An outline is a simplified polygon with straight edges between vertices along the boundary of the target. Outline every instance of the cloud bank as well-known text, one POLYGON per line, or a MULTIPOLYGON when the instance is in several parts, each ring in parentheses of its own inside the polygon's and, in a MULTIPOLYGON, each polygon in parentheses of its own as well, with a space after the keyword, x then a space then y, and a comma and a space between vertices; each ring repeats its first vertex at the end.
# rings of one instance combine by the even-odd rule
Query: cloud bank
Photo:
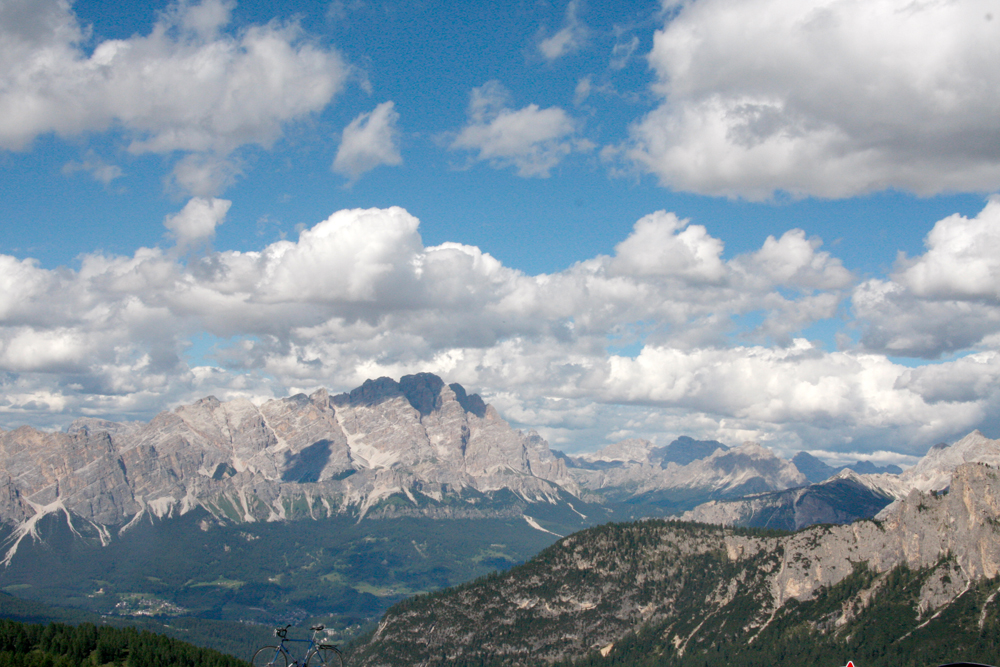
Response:
MULTIPOLYGON (((131 256, 85 255, 78 270, 41 268, 34 260, 0 256, 0 419, 5 424, 62 424, 81 414, 148 418, 156 410, 206 395, 266 397, 320 386, 346 390, 368 378, 430 370, 486 394, 508 417, 536 428, 566 447, 593 446, 606 437, 688 433, 736 441, 755 436, 791 451, 801 448, 847 451, 874 449, 919 454, 930 444, 987 424, 1000 406, 1000 318, 981 315, 997 311, 995 272, 1000 241, 993 232, 1000 204, 992 200, 975 219, 953 216, 939 222, 928 236, 926 254, 902 260, 886 280, 861 282, 801 229, 770 238, 757 250, 726 259, 723 242, 701 226, 662 211, 641 218, 610 255, 598 255, 558 273, 531 275, 509 268, 479 248, 453 243, 424 247, 417 219, 401 208, 338 211, 292 240, 282 240, 254 252, 217 251, 194 257, 156 248, 141 248, 131 256), (904 344, 892 324, 901 316, 923 320, 920 351, 961 349, 973 353, 939 364, 909 367, 888 359, 904 344), (802 330, 847 312, 864 332, 860 346, 834 352, 803 337, 802 330), (958 345, 950 321, 964 309, 983 322, 958 345), (957 283, 938 271, 954 263, 980 268, 957 283), (215 348, 199 352, 190 346, 207 335, 215 348)), ((224 200, 194 199, 166 222, 179 244, 208 239, 229 208, 224 200)))
POLYGON ((87 32, 64 0, 8 0, 0 5, 0 145, 0 149, 23 150, 37 137, 51 133, 65 137, 119 128, 125 133, 131 153, 188 154, 175 171, 176 184, 197 195, 215 194, 240 170, 229 156, 245 145, 270 146, 281 135, 283 125, 322 110, 344 86, 350 70, 337 52, 311 44, 294 23, 253 26, 232 35, 225 32, 233 5, 223 0, 204 0, 198 5, 181 2, 163 11, 149 35, 99 42, 88 55, 85 47, 87 32))
POLYGON ((992 1, 940 2, 821 0, 700 0, 663 3, 670 18, 656 34, 649 62, 657 77, 654 89, 662 104, 631 127, 630 158, 669 188, 713 195, 765 200, 779 190, 801 196, 844 197, 891 188, 927 195, 952 191, 994 191, 1000 187, 1000 128, 994 120, 1000 100, 1000 22, 992 1))

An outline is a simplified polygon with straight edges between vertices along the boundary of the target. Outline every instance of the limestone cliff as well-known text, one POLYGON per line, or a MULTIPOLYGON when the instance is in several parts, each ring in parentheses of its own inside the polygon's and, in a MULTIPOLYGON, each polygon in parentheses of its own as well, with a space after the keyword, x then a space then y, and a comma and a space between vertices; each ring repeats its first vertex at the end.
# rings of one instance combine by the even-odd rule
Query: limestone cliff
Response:
POLYGON ((18 525, 17 536, 29 535, 40 516, 57 512, 108 529, 119 529, 147 515, 166 516, 203 506, 223 520, 250 521, 293 518, 296 512, 313 518, 351 511, 360 517, 393 494, 407 499, 415 513, 431 511, 420 498, 437 500, 469 490, 480 494, 506 490, 528 501, 555 501, 565 493, 578 491, 563 462, 537 434, 515 431, 478 397, 431 374, 417 374, 396 381, 386 378, 368 381, 351 392, 331 397, 326 390, 269 401, 259 406, 242 399, 223 403, 212 396, 158 415, 147 424, 118 423, 92 419, 79 420, 64 433, 43 433, 28 427, 0 433, 0 520, 18 525))

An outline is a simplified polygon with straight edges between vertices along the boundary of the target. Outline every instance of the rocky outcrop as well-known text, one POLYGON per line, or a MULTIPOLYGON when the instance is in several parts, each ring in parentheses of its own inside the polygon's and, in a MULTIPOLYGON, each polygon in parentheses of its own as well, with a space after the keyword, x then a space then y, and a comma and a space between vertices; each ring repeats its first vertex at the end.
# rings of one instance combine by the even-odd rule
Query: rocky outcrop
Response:
POLYGON ((933 566, 945 555, 955 559, 961 584, 1000 575, 1000 470, 986 463, 962 464, 955 469, 948 493, 911 491, 904 501, 893 505, 881 521, 859 521, 850 525, 817 527, 774 541, 745 538, 730 538, 727 542, 730 555, 747 554, 756 549, 771 550, 780 543, 784 554, 781 568, 772 580, 776 605, 792 598, 804 599, 813 595, 820 587, 834 584, 852 571, 855 563, 863 562, 876 572, 885 572, 904 563, 912 569, 933 566))
MULTIPOLYGON (((1000 441, 987 438, 978 431, 974 431, 953 444, 941 443, 934 445, 917 464, 898 475, 882 473, 860 475, 866 485, 878 489, 898 500, 904 499, 914 490, 926 492, 947 490, 957 466, 967 463, 984 463, 995 466, 1000 466, 1000 441)), ((893 506, 889 505, 882 513, 890 511, 893 506)))

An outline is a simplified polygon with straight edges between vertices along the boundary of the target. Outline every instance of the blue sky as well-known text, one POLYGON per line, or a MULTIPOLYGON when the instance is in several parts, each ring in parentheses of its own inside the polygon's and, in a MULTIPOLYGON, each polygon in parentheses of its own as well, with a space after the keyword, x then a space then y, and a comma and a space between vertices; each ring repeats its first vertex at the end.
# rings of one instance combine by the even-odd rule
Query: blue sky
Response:
POLYGON ((764 442, 785 453, 806 448, 830 460, 861 455, 905 464, 936 441, 956 439, 975 427, 1000 438, 1000 204, 991 199, 1000 187, 1000 4, 764 0, 608 3, 233 2, 131 3, 0 0, 0 369, 4 384, 0 425, 60 428, 81 415, 137 420, 208 394, 261 400, 320 387, 347 390, 367 378, 429 370, 480 393, 519 426, 537 429, 557 447, 577 452, 630 436, 668 442, 679 434, 764 442))

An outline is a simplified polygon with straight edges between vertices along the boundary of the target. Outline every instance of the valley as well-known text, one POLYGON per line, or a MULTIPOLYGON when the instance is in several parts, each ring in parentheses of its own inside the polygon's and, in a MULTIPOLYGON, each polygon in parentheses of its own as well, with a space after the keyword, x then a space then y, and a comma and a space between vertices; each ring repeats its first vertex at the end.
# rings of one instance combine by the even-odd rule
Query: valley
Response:
MULTIPOLYGON (((537 433, 514 430, 481 398, 430 374, 370 380, 353 391, 334 396, 322 391, 263 403, 208 399, 161 414, 147 424, 80 419, 64 433, 43 433, 27 427, 0 433, 0 474, 6 487, 0 499, 0 588, 10 595, 107 622, 138 622, 228 652, 241 652, 229 637, 242 627, 252 637, 275 625, 323 623, 332 642, 360 641, 379 624, 360 652, 370 664, 403 664, 414 648, 384 630, 402 610, 470 585, 533 570, 531 589, 561 591, 558 602, 519 594, 517 608, 586 611, 571 641, 539 639, 549 662, 587 657, 592 649, 636 641, 641 629, 670 616, 651 601, 676 600, 672 615, 694 614, 703 596, 725 601, 711 615, 728 618, 727 605, 773 597, 742 624, 762 630, 792 600, 808 601, 819 586, 836 586, 862 562, 884 575, 868 554, 824 566, 827 578, 774 597, 773 582, 761 572, 786 571, 784 531, 839 524, 897 513, 917 494, 947 490, 955 470, 971 461, 1000 464, 1000 444, 975 433, 950 446, 934 447, 919 464, 900 474, 865 462, 835 470, 801 452, 796 458, 813 478, 757 442, 732 446, 680 436, 664 447, 642 440, 624 440, 589 454, 569 455, 551 449, 537 433), (613 572, 635 581, 662 582, 635 598, 620 591, 611 605, 573 590, 613 590, 603 578, 613 572), (554 554, 573 543, 590 554, 568 584, 557 584, 560 574, 542 573, 554 554), (651 543, 675 545, 669 559, 629 550, 651 543), (187 630, 200 620, 227 629, 195 637, 187 630), (370 656, 391 654, 399 645, 396 661, 379 662, 370 656), (730 563, 732 550, 758 555, 730 563), (596 636, 578 628, 602 628, 596 636), (766 532, 739 533, 739 526, 766 532), (727 580, 737 588, 718 589, 727 580)), ((504 645, 533 627, 563 628, 564 621, 520 620, 514 614, 504 645)), ((486 609, 495 592, 453 617, 459 627, 486 609)), ((475 625, 497 631, 496 621, 482 618, 475 625)), ((458 652, 455 661, 487 659, 458 652)), ((696 633, 682 641, 708 641, 696 633)), ((499 659, 518 664, 517 653, 499 659)), ((434 627, 446 621, 435 611, 434 627)))

